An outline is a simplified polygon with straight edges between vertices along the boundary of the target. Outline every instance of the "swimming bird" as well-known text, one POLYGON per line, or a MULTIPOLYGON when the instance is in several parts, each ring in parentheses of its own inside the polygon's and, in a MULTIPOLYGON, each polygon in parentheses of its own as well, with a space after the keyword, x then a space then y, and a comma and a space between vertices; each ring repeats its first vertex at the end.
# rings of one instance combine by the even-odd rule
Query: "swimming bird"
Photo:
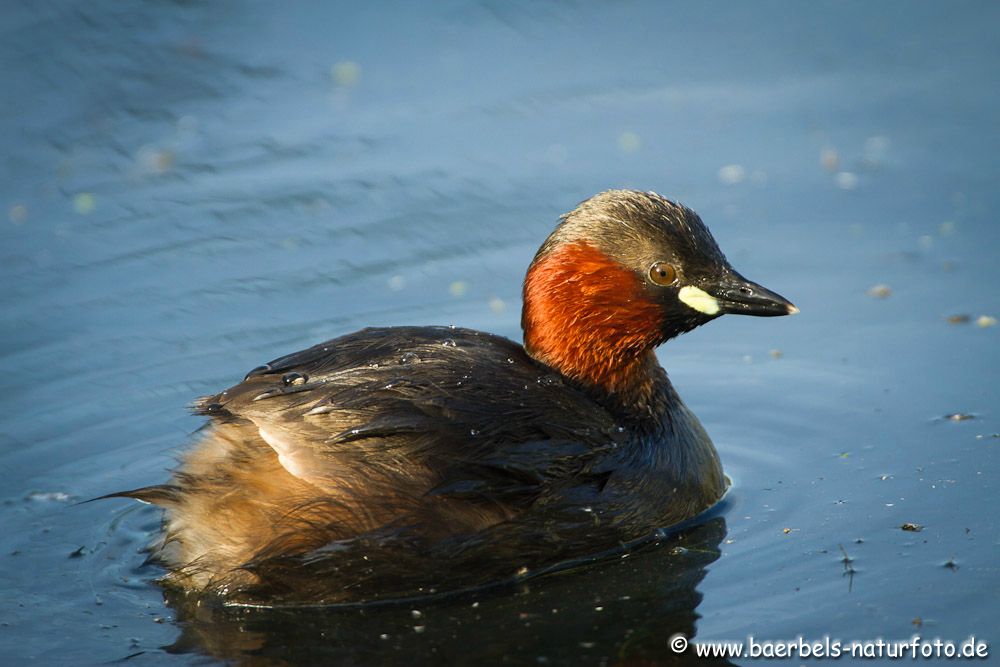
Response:
POLYGON ((242 601, 338 602, 428 593, 521 574, 637 539, 700 514, 718 502, 728 486, 716 449, 698 419, 683 403, 654 354, 656 346, 725 314, 776 316, 799 312, 788 300, 736 273, 695 211, 651 192, 611 190, 587 199, 563 217, 530 263, 523 286, 523 345, 489 333, 444 326, 367 328, 273 360, 250 371, 240 383, 197 402, 195 411, 210 418, 201 438, 166 484, 117 493, 165 507, 164 530, 152 553, 168 568, 165 583, 178 590, 242 601))

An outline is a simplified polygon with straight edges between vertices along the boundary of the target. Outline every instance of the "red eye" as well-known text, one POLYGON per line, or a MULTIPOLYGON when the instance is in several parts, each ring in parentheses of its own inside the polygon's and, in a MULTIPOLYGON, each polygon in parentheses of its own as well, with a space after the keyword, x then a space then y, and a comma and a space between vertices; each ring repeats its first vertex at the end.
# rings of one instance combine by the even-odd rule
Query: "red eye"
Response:
POLYGON ((677 273, 674 266, 665 262, 658 262, 651 267, 649 271, 649 278, 655 284, 662 286, 667 286, 675 284, 677 279, 677 273))

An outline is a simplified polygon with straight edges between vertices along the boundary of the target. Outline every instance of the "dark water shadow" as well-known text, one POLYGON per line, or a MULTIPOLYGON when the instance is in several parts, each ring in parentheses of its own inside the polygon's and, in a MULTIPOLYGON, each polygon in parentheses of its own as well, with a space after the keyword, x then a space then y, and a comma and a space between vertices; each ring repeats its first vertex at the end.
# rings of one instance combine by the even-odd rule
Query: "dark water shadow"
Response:
POLYGON ((420 601, 348 607, 278 608, 219 607, 168 594, 168 603, 175 608, 181 635, 166 651, 175 654, 199 654, 239 665, 460 664, 475 663, 661 665, 687 664, 693 657, 673 654, 668 643, 675 632, 694 637, 702 594, 696 589, 717 557, 727 529, 724 517, 715 517, 701 524, 623 554, 512 585, 420 601))

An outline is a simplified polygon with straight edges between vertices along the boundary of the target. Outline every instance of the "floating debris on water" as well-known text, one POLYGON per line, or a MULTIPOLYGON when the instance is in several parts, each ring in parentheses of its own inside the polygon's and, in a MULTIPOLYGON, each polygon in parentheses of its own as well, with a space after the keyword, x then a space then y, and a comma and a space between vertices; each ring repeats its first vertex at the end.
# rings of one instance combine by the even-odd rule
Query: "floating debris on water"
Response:
POLYGON ((910 522, 905 522, 900 527, 903 531, 912 532, 920 532, 923 530, 923 526, 919 524, 910 522))
POLYGON ((718 173, 718 177, 721 182, 726 185, 734 185, 743 181, 746 175, 746 171, 744 167, 738 164, 730 164, 719 169, 718 173))
POLYGON ((985 328, 992 327, 996 325, 998 321, 996 317, 985 315, 981 315, 976 321, 976 325, 981 328, 985 328))
POLYGON ((976 419, 975 415, 968 413, 952 413, 944 416, 944 420, 945 419, 949 421, 956 422, 971 420, 976 419))
POLYGON ((844 568, 843 576, 848 577, 849 583, 849 591, 853 589, 853 578, 857 571, 853 566, 853 559, 848 554, 843 544, 838 544, 839 548, 843 556, 842 561, 844 568))
POLYGON ((618 146, 621 151, 625 153, 636 153, 641 147, 641 140, 638 134, 630 131, 625 131, 620 134, 618 138, 618 146))
POLYGON ((820 150, 820 165, 826 170, 830 172, 837 172, 839 168, 839 153, 835 148, 827 147, 820 150))
POLYGON ((1000 433, 994 433, 988 435, 980 434, 976 435, 976 439, 979 440, 985 439, 987 438, 1000 439, 1000 433))
POLYGON ((768 354, 775 360, 783 358, 783 352, 779 349, 771 349, 768 354))
POLYGON ((162 174, 170 170, 173 166, 175 162, 175 155, 172 151, 158 148, 154 146, 148 145, 140 148, 136 156, 136 161, 141 172, 156 175, 162 174))
POLYGON ((876 284, 867 290, 867 295, 874 298, 884 299, 889 297, 892 293, 892 289, 888 285, 882 284, 876 284))
MULTIPOLYGON (((850 566, 854 559, 849 556, 847 551, 843 544, 839 544, 838 546, 843 556, 841 562, 845 564, 845 569, 850 566)), ((853 568, 850 569, 853 571, 853 568)))
POLYGON ((954 314, 946 317, 946 321, 951 324, 965 324, 969 323, 972 319, 970 315, 966 314, 954 314))

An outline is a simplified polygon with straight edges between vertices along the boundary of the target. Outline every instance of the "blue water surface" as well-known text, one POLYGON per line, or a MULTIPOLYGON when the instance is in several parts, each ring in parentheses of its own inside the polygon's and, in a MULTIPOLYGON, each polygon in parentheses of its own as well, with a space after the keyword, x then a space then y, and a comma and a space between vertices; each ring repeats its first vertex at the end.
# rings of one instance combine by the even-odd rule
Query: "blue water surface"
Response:
POLYGON ((359 3, 129 2, 6 2, 0 10, 0 281, 0 663, 49 665, 124 664, 676 664, 667 639, 677 631, 700 640, 938 637, 958 642, 971 635, 1000 644, 998 480, 1000 171, 1000 4, 985 2, 530 3, 526 2, 359 3), (659 355, 681 394, 713 436, 735 488, 714 520, 639 553, 468 599, 377 609, 191 616, 167 604, 141 549, 158 533, 159 512, 121 500, 75 504, 109 492, 161 482, 201 422, 185 411, 192 398, 229 386, 257 363, 370 324, 458 324, 519 338, 520 286, 526 265, 561 213, 595 192, 614 187, 652 189, 697 209, 739 271, 791 298, 803 312, 793 319, 724 318, 664 346, 659 355))

